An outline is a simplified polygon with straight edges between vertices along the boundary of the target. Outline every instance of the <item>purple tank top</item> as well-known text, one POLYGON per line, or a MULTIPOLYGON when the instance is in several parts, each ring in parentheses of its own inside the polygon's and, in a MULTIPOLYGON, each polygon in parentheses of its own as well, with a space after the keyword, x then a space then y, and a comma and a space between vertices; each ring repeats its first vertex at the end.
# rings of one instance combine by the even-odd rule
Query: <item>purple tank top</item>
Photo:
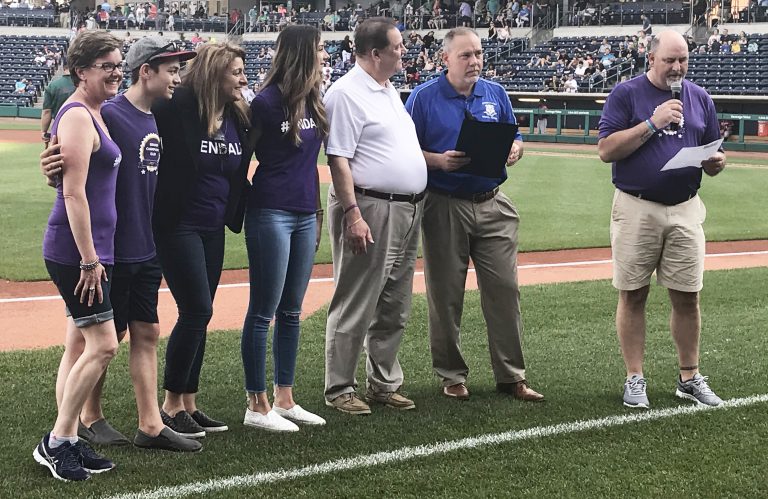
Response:
MULTIPOLYGON (((121 156, 118 146, 106 135, 94 118, 94 126, 99 135, 101 145, 98 151, 91 154, 85 189, 89 207, 92 236, 97 255, 103 264, 114 264, 114 239, 117 217, 115 201, 116 182, 121 156)), ((57 188, 57 195, 49 219, 43 242, 43 257, 47 260, 66 265, 78 265, 81 259, 80 253, 76 245, 67 216, 61 182, 57 188)), ((56 134, 60 118, 72 107, 86 107, 76 101, 62 107, 54 121, 51 133, 56 134)))

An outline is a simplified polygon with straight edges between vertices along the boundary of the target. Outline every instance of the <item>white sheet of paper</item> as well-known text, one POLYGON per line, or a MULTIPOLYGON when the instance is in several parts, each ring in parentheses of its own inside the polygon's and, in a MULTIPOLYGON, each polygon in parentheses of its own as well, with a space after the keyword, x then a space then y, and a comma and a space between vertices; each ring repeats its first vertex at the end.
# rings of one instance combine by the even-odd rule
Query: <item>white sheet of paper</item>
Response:
POLYGON ((695 147, 684 147, 672 158, 664 166, 661 170, 662 171, 691 167, 701 168, 701 162, 713 156, 721 146, 723 139, 719 139, 706 145, 695 147))

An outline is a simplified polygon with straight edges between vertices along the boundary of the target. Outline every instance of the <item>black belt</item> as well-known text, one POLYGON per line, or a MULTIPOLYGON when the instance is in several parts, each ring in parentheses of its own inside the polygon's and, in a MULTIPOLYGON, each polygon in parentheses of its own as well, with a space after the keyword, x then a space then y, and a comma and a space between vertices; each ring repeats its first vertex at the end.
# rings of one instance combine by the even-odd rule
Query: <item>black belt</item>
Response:
POLYGON ((478 193, 453 193, 432 188, 428 190, 431 192, 448 197, 471 201, 474 203, 481 203, 494 198, 499 191, 499 186, 489 191, 478 193))
POLYGON ((414 194, 408 194, 386 193, 368 189, 366 189, 355 186, 354 191, 362 195, 390 201, 401 202, 408 202, 412 204, 415 204, 421 201, 425 195, 425 191, 414 194))
POLYGON ((636 191, 631 191, 620 189, 623 192, 639 199, 645 200, 661 204, 668 206, 674 206, 682 203, 687 201, 691 199, 697 195, 697 193, 688 194, 688 197, 678 199, 673 201, 667 200, 660 200, 652 196, 648 197, 645 193, 636 191))

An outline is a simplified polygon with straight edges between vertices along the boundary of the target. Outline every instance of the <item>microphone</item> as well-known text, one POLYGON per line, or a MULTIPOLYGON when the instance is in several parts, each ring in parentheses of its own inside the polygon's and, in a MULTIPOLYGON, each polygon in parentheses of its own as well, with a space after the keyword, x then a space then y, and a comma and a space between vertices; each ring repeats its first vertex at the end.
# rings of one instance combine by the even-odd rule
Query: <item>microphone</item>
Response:
MULTIPOLYGON (((672 99, 680 100, 682 88, 682 80, 676 80, 670 84, 670 88, 672 92, 672 99)), ((675 131, 679 130, 679 123, 672 122, 669 126, 670 130, 675 131)))

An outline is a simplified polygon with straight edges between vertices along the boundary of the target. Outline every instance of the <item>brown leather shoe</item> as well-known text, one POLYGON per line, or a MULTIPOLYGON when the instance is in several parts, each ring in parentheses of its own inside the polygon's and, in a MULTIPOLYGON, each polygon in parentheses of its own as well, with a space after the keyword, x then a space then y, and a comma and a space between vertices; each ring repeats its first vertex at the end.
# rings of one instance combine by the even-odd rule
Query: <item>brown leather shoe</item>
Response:
POLYGON ((448 397, 453 398, 460 400, 469 400, 470 394, 464 382, 452 385, 443 387, 442 391, 444 395, 448 397))
POLYGON ((368 387, 366 394, 366 400, 370 403, 376 402, 384 405, 388 407, 400 410, 411 410, 416 408, 415 403, 397 391, 391 392, 374 392, 368 387))
POLYGON ((540 401, 544 399, 544 396, 530 388, 526 380, 522 380, 515 383, 496 383, 497 391, 503 393, 511 395, 517 399, 525 401, 540 401))

